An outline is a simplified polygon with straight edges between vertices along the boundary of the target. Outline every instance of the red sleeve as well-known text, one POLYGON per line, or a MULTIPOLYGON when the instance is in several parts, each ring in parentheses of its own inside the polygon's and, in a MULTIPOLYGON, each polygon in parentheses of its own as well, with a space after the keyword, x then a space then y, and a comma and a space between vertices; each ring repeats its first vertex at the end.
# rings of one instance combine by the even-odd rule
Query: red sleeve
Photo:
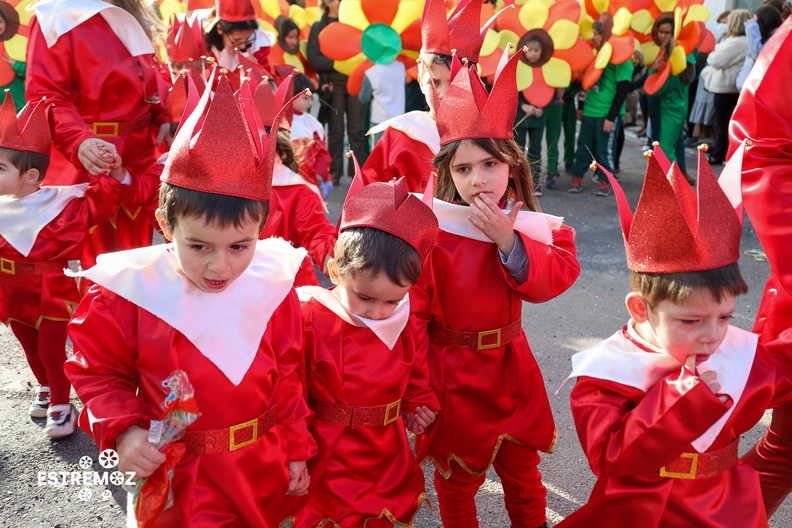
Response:
POLYGON ((534 240, 522 234, 519 234, 526 249, 528 260, 528 275, 526 281, 521 284, 514 279, 502 265, 501 268, 505 279, 508 283, 525 301, 535 303, 545 302, 556 297, 573 285, 580 272, 580 266, 576 258, 576 250, 574 241, 575 235, 574 229, 562 224, 561 227, 553 231, 553 244, 548 245, 534 240))
POLYGON ((49 49, 35 17, 31 21, 30 35, 27 52, 28 66, 26 89, 26 99, 34 103, 44 97, 51 103, 51 125, 54 146, 59 150, 79 169, 84 168, 78 159, 77 150, 82 142, 95 136, 75 106, 71 92, 75 70, 74 63, 75 58, 72 53, 72 33, 70 32, 60 37, 52 47, 49 49))
POLYGON ((439 402, 435 393, 430 384, 429 377, 429 373, 426 348, 420 349, 415 346, 410 325, 408 325, 403 332, 401 340, 404 346, 413 349, 413 361, 410 376, 406 390, 402 398, 403 402, 402 409, 403 412, 414 413, 417 406, 425 405, 435 412, 441 410, 439 402))
POLYGON ((375 182, 388 182, 400 176, 400 168, 398 164, 392 164, 390 159, 391 143, 391 135, 388 128, 375 145, 361 169, 362 178, 365 185, 375 182))
POLYGON ((307 422, 311 414, 306 402, 302 379, 305 366, 302 320, 297 294, 292 290, 270 319, 268 332, 272 337, 272 346, 277 357, 279 374, 273 393, 273 401, 278 413, 278 422, 285 434, 287 444, 286 449, 289 461, 300 461, 309 459, 316 454, 316 444, 308 429, 307 422))
POLYGON ((269 59, 271 49, 270 45, 265 47, 261 47, 253 53, 253 56, 258 63, 269 73, 272 74, 272 70, 270 66, 269 59))
POLYGON ((101 449, 114 448, 118 436, 134 425, 148 429, 152 417, 145 414, 143 404, 136 394, 141 383, 136 366, 137 352, 137 316, 135 306, 98 286, 93 285, 79 305, 68 327, 69 335, 74 345, 74 355, 65 362, 64 369, 85 407, 80 416, 80 426, 88 432, 101 449))
POLYGON ((581 445, 593 472, 599 476, 629 475, 655 472, 678 457, 695 439, 699 437, 731 407, 732 402, 722 403, 699 378, 684 368, 659 381, 645 394, 638 389, 617 383, 589 377, 580 377, 570 396, 572 413, 581 445))
POLYGON ((123 194, 129 192, 134 192, 126 189, 134 189, 134 185, 130 186, 122 185, 112 178, 108 176, 101 176, 99 177, 91 177, 89 186, 85 193, 83 202, 81 206, 86 208, 87 212, 87 227, 89 228, 97 225, 111 218, 120 204, 123 194))
POLYGON ((295 203, 294 209, 290 216, 293 231, 299 239, 295 241, 300 247, 305 248, 313 261, 319 268, 323 269, 324 261, 326 256, 332 256, 337 237, 336 230, 324 214, 322 201, 317 194, 305 187, 306 191, 295 203))
MULTIPOLYGON (((408 323, 416 351, 416 360, 427 360, 422 358, 428 358, 429 344, 428 325, 433 317, 430 310, 434 286, 433 271, 431 265, 431 252, 429 257, 425 259, 422 273, 417 283, 411 288, 409 293, 410 299, 411 315, 408 323)), ((430 377, 430 384, 435 389, 442 388, 443 380, 442 363, 437 365, 427 363, 430 377)))
POLYGON ((144 174, 137 175, 130 171, 134 181, 134 185, 126 186, 122 186, 121 195, 121 199, 123 203, 128 204, 140 205, 148 208, 152 214, 158 205, 160 182, 160 176, 165 166, 160 163, 156 163, 148 170, 144 174))

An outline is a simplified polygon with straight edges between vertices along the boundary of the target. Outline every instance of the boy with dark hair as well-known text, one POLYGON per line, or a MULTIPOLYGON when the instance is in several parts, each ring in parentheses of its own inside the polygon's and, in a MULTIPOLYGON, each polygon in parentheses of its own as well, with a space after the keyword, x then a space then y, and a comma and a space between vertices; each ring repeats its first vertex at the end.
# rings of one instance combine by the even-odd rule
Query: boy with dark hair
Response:
POLYGON ((404 425, 412 432, 421 435, 439 412, 439 403, 429 384, 426 356, 418 355, 408 323, 410 312, 409 291, 420 275, 423 261, 433 246, 439 227, 432 210, 408 192, 406 178, 390 183, 374 183, 355 192, 355 182, 344 206, 334 260, 329 263, 330 277, 337 286, 330 291, 317 287, 299 288, 305 322, 307 383, 310 407, 316 414, 309 428, 318 442, 319 454, 309 465, 313 481, 307 505, 296 516, 297 528, 328 524, 343 527, 411 526, 426 497, 424 476, 410 448, 404 425))
POLYGON ((738 461, 738 438, 760 420, 766 407, 778 405, 792 396, 792 365, 789 361, 789 342, 772 343, 772 352, 757 342, 759 336, 731 325, 735 297, 748 291, 737 264, 743 219, 738 177, 743 154, 735 155, 718 183, 700 152, 697 196, 675 163, 667 176, 651 156, 641 196, 633 218, 621 187, 607 172, 617 196, 629 267, 633 271, 625 303, 632 319, 611 337, 573 356, 573 377, 578 377, 570 401, 579 439, 593 471, 599 477, 588 503, 558 525, 565 528, 578 526, 705 527, 767 527, 767 523, 756 471, 738 461))
POLYGON ((46 418, 45 433, 52 438, 68 436, 75 431, 77 412, 70 403, 70 385, 62 367, 66 357, 66 325, 79 298, 75 281, 63 274, 69 260, 78 259, 86 242, 89 228, 109 219, 120 202, 121 181, 128 177, 117 159, 111 161, 115 166, 108 176, 93 178, 91 183, 62 187, 40 187, 49 166, 51 141, 45 100, 25 107, 17 117, 11 94, 7 92, 4 104, 0 110, 0 322, 9 326, 19 341, 38 383, 35 398, 28 411, 32 417, 46 418))
POLYGON ((214 78, 194 109, 188 108, 165 167, 157 219, 169 244, 101 256, 96 266, 79 274, 95 282, 78 308, 68 330, 76 351, 65 368, 86 408, 81 424, 102 449, 114 448, 119 454, 119 469, 156 482, 158 486, 143 484, 156 491, 140 499, 135 512, 148 515, 152 526, 205 526, 221 524, 272 527, 280 525, 284 493, 304 493, 309 481, 305 461, 315 453, 315 445, 306 428, 307 411, 298 374, 302 364, 302 336, 298 299, 291 286, 306 252, 278 239, 257 241, 268 213, 275 141, 258 128, 248 82, 242 85, 243 94, 236 98, 223 71, 214 98, 209 97, 214 78), (152 421, 161 419, 168 392, 165 382, 177 375, 186 382, 180 391, 192 393, 199 418, 186 426, 180 450, 165 446, 168 456, 154 446, 164 440, 152 421), (164 506, 171 491, 172 507, 164 506))

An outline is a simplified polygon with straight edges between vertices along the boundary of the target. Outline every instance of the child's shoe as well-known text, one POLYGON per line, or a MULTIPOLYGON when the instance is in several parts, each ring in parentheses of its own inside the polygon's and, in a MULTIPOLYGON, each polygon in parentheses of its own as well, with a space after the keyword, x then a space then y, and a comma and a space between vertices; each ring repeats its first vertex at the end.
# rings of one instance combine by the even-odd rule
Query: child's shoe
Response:
POLYGON ((582 192, 583 184, 583 179, 581 178, 573 178, 572 182, 572 186, 566 191, 569 193, 580 193, 582 192))
POLYGON ((551 172, 547 173, 547 179, 545 184, 545 188, 548 189, 555 189, 557 188, 557 184, 556 180, 559 176, 559 172, 551 172))
POLYGON ((595 192, 596 197, 597 196, 606 197, 610 195, 610 190, 607 183, 605 182, 598 182, 598 188, 595 192))
POLYGON ((47 421, 43 431, 51 438, 61 438, 73 434, 76 428, 77 416, 77 411, 72 404, 64 404, 60 405, 51 405, 47 412, 47 421))
POLYGON ((36 396, 29 408, 29 416, 37 418, 43 418, 47 416, 47 411, 50 405, 50 388, 46 386, 42 386, 38 385, 36 392, 36 396))
POLYGON ((539 187, 535 187, 533 194, 536 197, 542 197, 543 195, 542 189, 539 187))

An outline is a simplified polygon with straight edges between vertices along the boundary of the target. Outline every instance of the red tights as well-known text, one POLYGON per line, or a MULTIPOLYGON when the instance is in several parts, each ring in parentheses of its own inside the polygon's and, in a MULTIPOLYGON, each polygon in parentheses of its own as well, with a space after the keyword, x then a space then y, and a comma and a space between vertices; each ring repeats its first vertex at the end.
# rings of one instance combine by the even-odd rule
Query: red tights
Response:
POLYGON ((68 404, 70 400, 70 383, 64 372, 63 365, 66 359, 66 353, 65 349, 68 321, 55 321, 44 319, 37 329, 18 322, 11 322, 11 329, 23 348, 29 365, 39 384, 50 387, 50 397, 51 405, 68 404))

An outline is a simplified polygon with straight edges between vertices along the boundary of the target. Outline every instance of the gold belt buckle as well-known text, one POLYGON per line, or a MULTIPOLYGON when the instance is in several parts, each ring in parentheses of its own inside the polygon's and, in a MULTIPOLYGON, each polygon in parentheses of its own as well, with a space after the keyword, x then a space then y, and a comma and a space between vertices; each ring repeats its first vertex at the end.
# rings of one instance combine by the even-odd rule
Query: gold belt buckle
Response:
POLYGON ((119 129, 119 122, 96 122, 92 124, 93 133, 98 137, 118 137, 119 129), (109 133, 105 132, 103 133, 98 130, 101 127, 111 127, 113 131, 109 133))
POLYGON ((0 258, 0 272, 9 274, 14 275, 15 273, 15 262, 11 260, 3 258, 0 258))
POLYGON ((691 459, 691 464, 690 469, 687 473, 679 472, 674 472, 666 471, 665 466, 661 467, 658 474, 662 477, 684 479, 695 479, 699 455, 698 453, 682 453, 679 458, 687 458, 691 459))
POLYGON ((478 332, 478 336, 477 347, 478 350, 486 350, 501 347, 501 329, 497 328, 499 329, 478 332), (485 345, 483 342, 485 338, 492 335, 496 335, 496 340, 494 343, 485 345))
POLYGON ((229 451, 233 451, 239 448, 244 447, 255 442, 258 438, 258 418, 257 418, 241 424, 234 425, 230 427, 229 444, 229 451), (235 433, 240 430, 248 428, 248 427, 252 427, 252 439, 242 442, 236 444, 235 437, 235 433))
POLYGON ((401 399, 391 403, 386 406, 385 416, 383 425, 389 425, 397 420, 400 414, 400 407, 401 399), (393 409, 396 411, 392 413, 393 409))

